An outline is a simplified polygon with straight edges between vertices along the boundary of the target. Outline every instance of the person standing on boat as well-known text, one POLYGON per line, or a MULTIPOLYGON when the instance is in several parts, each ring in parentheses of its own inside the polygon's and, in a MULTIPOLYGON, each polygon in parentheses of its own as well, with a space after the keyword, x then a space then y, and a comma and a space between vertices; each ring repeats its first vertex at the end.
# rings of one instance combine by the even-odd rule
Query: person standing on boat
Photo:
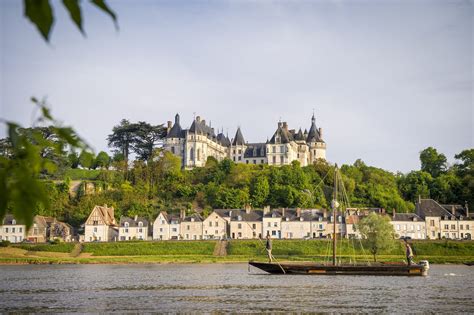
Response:
POLYGON ((409 266, 413 264, 414 264, 413 257, 414 259, 413 251, 409 243, 408 243, 405 238, 406 254, 407 261, 409 266))
POLYGON ((266 241, 266 250, 268 255, 269 261, 270 262, 274 261, 273 260, 272 255, 272 241, 270 235, 271 234, 267 234, 266 241))

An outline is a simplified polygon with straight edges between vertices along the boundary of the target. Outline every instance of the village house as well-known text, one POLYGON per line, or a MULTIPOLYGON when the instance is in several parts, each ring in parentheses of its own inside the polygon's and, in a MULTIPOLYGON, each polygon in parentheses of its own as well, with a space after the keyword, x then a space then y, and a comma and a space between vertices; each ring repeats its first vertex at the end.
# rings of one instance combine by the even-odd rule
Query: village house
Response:
MULTIPOLYGON (((166 211, 161 211, 157 218, 155 220, 153 224, 153 240, 177 240, 182 239, 180 232, 180 227, 181 217, 173 215, 169 215, 166 211)), ((180 216, 183 216, 183 209, 180 216)))
POLYGON ((27 240, 34 242, 46 242, 50 240, 57 239, 61 240, 65 242, 69 242, 73 240, 73 228, 69 224, 59 221, 55 217, 50 217, 37 215, 34 218, 32 227, 29 230, 27 234, 27 240))
POLYGON ((181 215, 185 218, 181 219, 180 225, 181 237, 185 240, 202 240, 203 236, 203 218, 199 214, 195 213, 188 216, 184 216, 184 214, 181 215))
POLYGON ((298 208, 296 209, 282 209, 281 212, 282 219, 281 222, 281 237, 285 239, 300 239, 307 238, 311 237, 311 222, 313 219, 312 213, 309 211, 304 211, 302 214, 302 209, 298 208))
POLYGON ((224 239, 228 237, 228 232, 229 230, 228 226, 228 222, 230 222, 230 217, 229 212, 233 210, 215 209, 203 222, 203 239, 224 239))
POLYGON ((84 237, 86 242, 91 242, 96 241, 103 242, 112 241, 116 241, 118 236, 118 227, 114 215, 114 207, 107 207, 107 205, 101 206, 96 205, 91 212, 88 218, 85 223, 85 233, 84 237))
POLYGON ((230 237, 233 239, 256 239, 262 237, 262 222, 263 210, 252 210, 248 204, 244 209, 234 209, 229 211, 228 214, 229 222, 228 220, 230 237))
POLYGON ((426 228, 425 221, 415 213, 397 213, 395 209, 394 209, 392 214, 390 223, 393 225, 395 232, 395 237, 398 238, 422 239, 426 239, 426 228))
POLYGON ((467 204, 463 207, 460 205, 442 205, 431 199, 424 199, 420 198, 416 204, 416 214, 425 221, 426 235, 427 239, 471 239, 474 232, 474 217, 469 212, 467 204))
POLYGON ((0 227, 0 241, 4 240, 13 243, 17 243, 21 242, 25 239, 26 233, 26 227, 24 224, 20 224, 14 217, 14 216, 10 214, 6 214, 0 227))
POLYGON ((265 238, 268 234, 272 238, 276 238, 280 239, 282 237, 281 232, 282 210, 270 210, 269 206, 265 207, 264 206, 263 215, 263 227, 262 229, 263 235, 265 238))
POLYGON ((134 240, 148 240, 148 228, 149 224, 147 219, 140 217, 136 216, 133 218, 123 216, 120 218, 119 235, 119 241, 134 240))

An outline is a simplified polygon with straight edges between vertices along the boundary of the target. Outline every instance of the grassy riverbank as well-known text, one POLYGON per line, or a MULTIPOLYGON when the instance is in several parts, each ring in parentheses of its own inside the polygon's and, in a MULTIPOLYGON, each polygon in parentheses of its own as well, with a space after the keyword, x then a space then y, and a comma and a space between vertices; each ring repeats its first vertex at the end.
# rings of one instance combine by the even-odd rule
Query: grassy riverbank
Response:
MULTIPOLYGON (((214 256, 213 254, 217 241, 176 241, 96 243, 74 244, 20 244, 0 249, 0 263, 7 264, 100 264, 109 263, 113 264, 136 263, 216 263, 245 262, 249 260, 266 260, 266 253, 262 243, 257 240, 233 240, 228 242, 226 256, 214 256)), ((468 261, 474 261, 474 241, 412 241, 413 247, 416 253, 416 260, 426 259, 433 263, 460 263, 468 261)), ((274 240, 273 245, 273 252, 278 261, 327 261, 331 251, 330 242, 326 240, 274 240)), ((372 261, 372 257, 367 250, 362 247, 359 241, 346 240, 338 245, 338 256, 343 261, 372 261)), ((396 246, 390 250, 382 253, 378 256, 378 261, 404 261, 404 251, 402 242, 397 242, 396 246)))

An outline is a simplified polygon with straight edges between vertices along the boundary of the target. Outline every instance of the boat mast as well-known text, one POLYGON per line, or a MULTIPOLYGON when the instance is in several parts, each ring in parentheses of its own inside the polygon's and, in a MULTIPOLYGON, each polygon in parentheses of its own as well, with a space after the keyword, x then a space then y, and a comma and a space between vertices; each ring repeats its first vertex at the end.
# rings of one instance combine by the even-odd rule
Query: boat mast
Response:
POLYGON ((333 260, 333 264, 335 267, 336 263, 336 220, 338 203, 337 200, 337 168, 338 170, 337 164, 335 164, 334 183, 334 195, 332 204, 333 210, 333 260))

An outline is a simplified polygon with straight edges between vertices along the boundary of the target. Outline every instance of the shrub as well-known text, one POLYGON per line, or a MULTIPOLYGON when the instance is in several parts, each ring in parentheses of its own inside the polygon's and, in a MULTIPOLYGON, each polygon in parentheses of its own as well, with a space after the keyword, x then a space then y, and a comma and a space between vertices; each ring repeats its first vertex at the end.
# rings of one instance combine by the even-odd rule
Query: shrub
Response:
POLYGON ((6 240, 2 240, 0 243, 0 247, 6 247, 10 246, 11 242, 10 244, 10 241, 6 240))

